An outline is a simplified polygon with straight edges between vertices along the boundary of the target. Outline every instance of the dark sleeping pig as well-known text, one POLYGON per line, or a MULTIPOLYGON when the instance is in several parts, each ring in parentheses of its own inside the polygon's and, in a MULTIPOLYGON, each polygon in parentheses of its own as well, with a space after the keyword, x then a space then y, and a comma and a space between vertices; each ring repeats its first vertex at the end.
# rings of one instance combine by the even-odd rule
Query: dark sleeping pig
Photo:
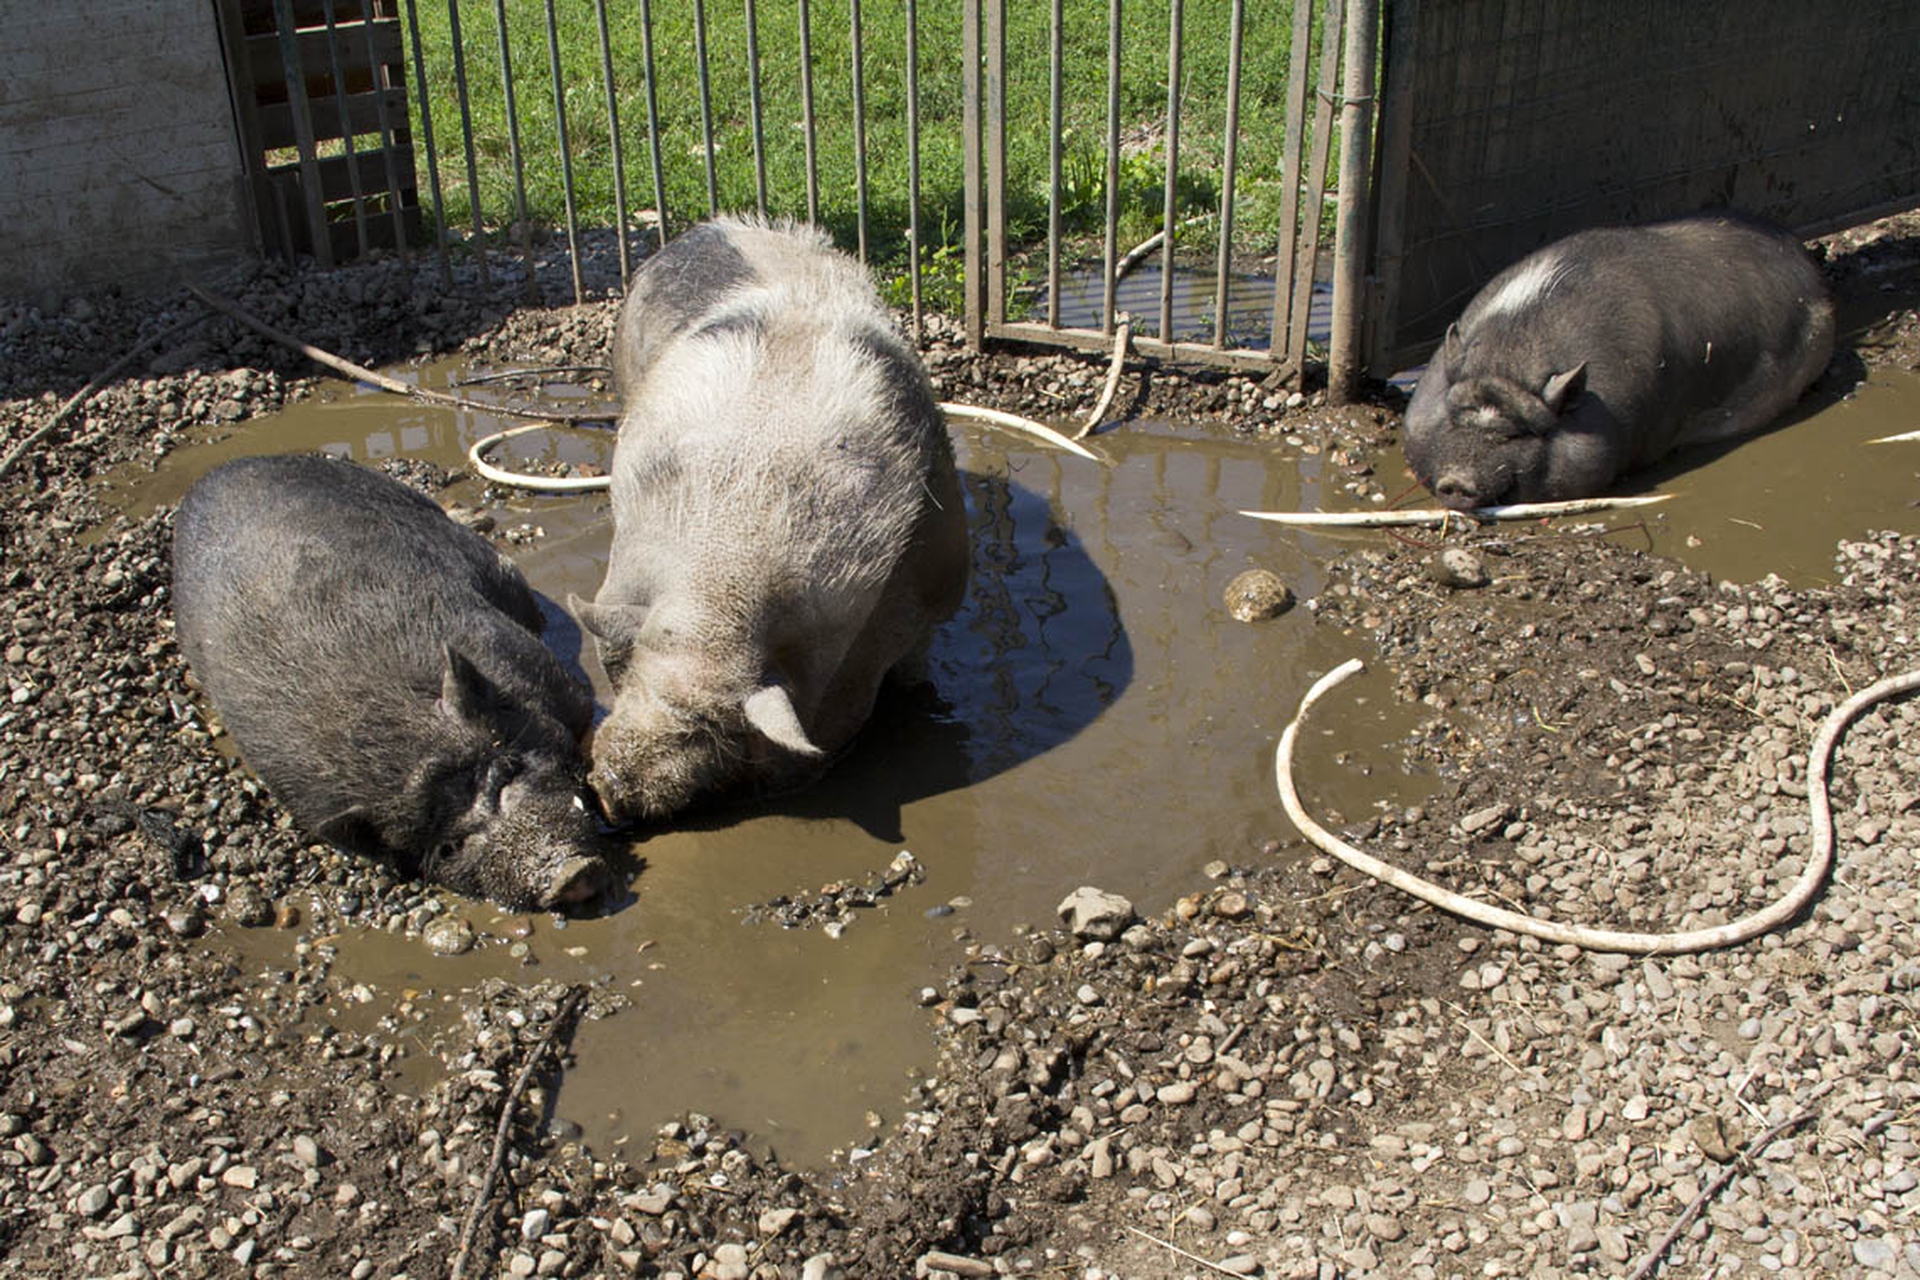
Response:
POLYGON ((787 789, 813 778, 866 722, 884 677, 917 675, 934 629, 962 600, 970 553, 951 440, 918 357, 897 333, 864 270, 816 231, 724 218, 687 231, 637 271, 620 316, 613 362, 623 412, 611 472, 614 532, 604 581, 594 602, 571 601, 612 682, 611 711, 592 736, 592 785, 610 819, 660 818, 702 800, 787 789))
POLYGON ((1729 439, 1761 428, 1782 414, 1825 369, 1834 345, 1833 308, 1820 272, 1797 240, 1783 231, 1727 214, 1704 214, 1646 226, 1587 230, 1545 247, 1504 270, 1483 288, 1448 332, 1419 381, 1405 415, 1405 448, 1412 471, 1449 508, 1462 510, 1507 503, 1601 495, 1620 475, 1652 463, 1679 446, 1729 439))
POLYGON ((609 881, 595 821, 583 800, 585 766, 578 742, 592 721, 592 696, 542 644, 540 607, 519 573, 479 536, 456 524, 424 495, 361 467, 313 455, 232 460, 205 475, 185 495, 175 519, 173 601, 180 650, 248 765, 307 832, 339 847, 388 861, 404 871, 513 909, 560 906, 594 897, 609 881))

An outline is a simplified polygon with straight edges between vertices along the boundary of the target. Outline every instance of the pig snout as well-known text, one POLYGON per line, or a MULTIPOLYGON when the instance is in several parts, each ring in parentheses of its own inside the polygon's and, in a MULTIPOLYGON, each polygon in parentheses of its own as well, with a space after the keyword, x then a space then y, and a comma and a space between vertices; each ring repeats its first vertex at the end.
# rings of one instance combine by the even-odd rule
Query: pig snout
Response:
POLYGON ((1438 476, 1432 487, 1441 504, 1450 510, 1467 511, 1484 505, 1480 491, 1470 475, 1459 472, 1452 472, 1438 476))
POLYGON ((595 858, 578 856, 563 863, 545 894, 541 905, 546 908, 561 908, 587 902, 601 895, 611 884, 611 876, 605 863, 595 858))

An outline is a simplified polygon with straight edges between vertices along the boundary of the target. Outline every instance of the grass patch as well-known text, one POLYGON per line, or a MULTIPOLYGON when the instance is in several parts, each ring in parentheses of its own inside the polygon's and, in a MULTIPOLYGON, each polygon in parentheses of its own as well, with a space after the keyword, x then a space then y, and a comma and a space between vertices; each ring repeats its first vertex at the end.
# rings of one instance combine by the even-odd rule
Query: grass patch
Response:
MULTIPOLYGON (((549 228, 564 220, 564 194, 545 0, 469 1, 458 9, 482 220, 496 236, 515 218, 522 186, 528 220, 549 228), (501 58, 502 11, 514 93, 523 183, 516 180, 501 58)), ((957 285, 963 215, 962 7, 958 0, 922 0, 918 7, 922 268, 933 300, 957 285)), ((908 218, 907 37, 904 5, 868 3, 861 7, 869 256, 883 280, 905 271, 908 218)), ((1235 251, 1271 252, 1278 235, 1290 15, 1283 6, 1249 6, 1244 34, 1235 251)), ((1067 232, 1097 255, 1106 202, 1107 6, 1081 1, 1064 6, 1062 214, 1067 232)), ((1121 86, 1121 233, 1129 244, 1159 228, 1166 160, 1167 0, 1133 0, 1125 8, 1121 86)), ((680 229, 708 214, 695 5, 689 0, 653 0, 652 23, 664 205, 671 229, 680 229)), ((1016 244, 1045 238, 1048 208, 1048 6, 1010 3, 1007 16, 1007 227, 1016 244)), ((807 7, 820 222, 848 249, 858 241, 851 12, 848 3, 816 0, 807 7)), ((553 0, 577 216, 583 225, 612 225, 616 217, 613 153, 597 16, 592 0, 553 0)), ((1180 216, 1218 207, 1222 179, 1230 0, 1188 0, 1184 7, 1179 179, 1180 216)), ((766 204, 771 214, 807 216, 807 155, 798 5, 754 5, 766 204)), ((750 211, 758 202, 746 4, 709 1, 704 5, 718 208, 750 211)), ((416 0, 447 216, 455 226, 473 226, 473 192, 467 181, 448 0, 416 0)), ((649 151, 640 0, 609 0, 607 15, 629 216, 656 205, 649 151)), ((1187 242, 1205 244, 1209 232, 1197 229, 1187 242)))

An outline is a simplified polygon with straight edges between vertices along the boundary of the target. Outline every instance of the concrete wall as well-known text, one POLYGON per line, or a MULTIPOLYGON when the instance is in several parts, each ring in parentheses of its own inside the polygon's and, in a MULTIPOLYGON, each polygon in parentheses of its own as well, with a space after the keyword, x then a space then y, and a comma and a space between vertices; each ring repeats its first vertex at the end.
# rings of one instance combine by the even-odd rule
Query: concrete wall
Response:
POLYGON ((234 129, 213 5, 207 0, 87 0, 83 4, 10 5, 0 46, 0 296, 49 306, 82 289, 116 281, 137 292, 170 284, 251 254, 252 225, 244 204, 243 167, 234 129))

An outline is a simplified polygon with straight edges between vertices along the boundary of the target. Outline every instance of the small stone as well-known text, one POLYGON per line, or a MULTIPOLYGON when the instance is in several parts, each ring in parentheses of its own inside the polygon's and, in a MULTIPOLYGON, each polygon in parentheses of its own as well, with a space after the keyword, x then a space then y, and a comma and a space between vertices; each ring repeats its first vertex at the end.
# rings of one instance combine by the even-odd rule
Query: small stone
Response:
POLYGON ((1155 1098, 1161 1103, 1171 1105, 1182 1105, 1192 1101, 1196 1093, 1196 1089, 1192 1081, 1178 1081, 1161 1087, 1156 1091, 1155 1098))
POLYGON ((1718 1163, 1725 1163, 1733 1159, 1735 1152, 1728 1140, 1719 1117, 1711 1113, 1704 1113, 1695 1117, 1688 1125, 1688 1133, 1704 1156, 1718 1163))
POLYGON ((226 913, 229 919, 242 927, 253 928, 271 924, 275 918, 275 908, 273 903, 263 891, 251 883, 243 882, 230 887, 226 897, 226 913))
POLYGON ((1267 620, 1286 612, 1295 602, 1294 594, 1277 576, 1266 569, 1248 569, 1232 579, 1225 589, 1223 602, 1231 617, 1243 622, 1253 622, 1267 620))
POLYGON ((423 940, 433 954, 443 956, 459 955, 471 950, 475 944, 476 936, 470 924, 463 918, 456 916, 444 916, 434 920, 423 932, 423 940))
POLYGON ((767 1238, 776 1237, 786 1230, 799 1214, 798 1210, 786 1207, 765 1210, 759 1217, 757 1225, 760 1234, 767 1238))
POLYGON ((1467 1181, 1462 1192, 1463 1199, 1470 1205, 1485 1205, 1491 1198, 1491 1187, 1484 1179, 1474 1178, 1467 1181))
POLYGON ((509 1260, 508 1269, 510 1274, 517 1277, 530 1277, 535 1273, 537 1262, 531 1255, 524 1253, 517 1253, 509 1260))
POLYGON ((1443 550, 1428 562, 1428 574, 1431 579, 1443 586, 1455 589, 1473 589, 1486 586, 1490 580, 1483 563, 1477 555, 1463 548, 1454 547, 1443 550))
POLYGON ((1367 1230, 1377 1239, 1387 1242, 1397 1241, 1403 1238, 1407 1232, 1398 1218, 1392 1215, 1377 1213, 1368 1213, 1364 1219, 1367 1230))
POLYGON ((1893 1244, 1883 1237, 1863 1237, 1853 1242, 1852 1251, 1856 1262, 1869 1270, 1889 1272, 1895 1270, 1898 1254, 1893 1244))
POLYGON ((1074 936, 1091 940, 1112 941, 1134 920, 1134 906, 1126 898, 1088 886, 1082 886, 1066 897, 1056 910, 1074 936))
POLYGON ((523 1239, 532 1242, 546 1234, 551 1224, 551 1212, 543 1207, 537 1207, 528 1211, 523 1218, 520 1230, 523 1239))
POLYGON ((113 1198, 108 1186, 97 1184, 83 1191, 76 1201, 76 1210, 88 1218, 97 1218, 103 1215, 111 1205, 113 1198))
POLYGON ((323 1155, 321 1148, 311 1136, 302 1134, 295 1137, 292 1144, 295 1157, 305 1167, 316 1168, 320 1165, 323 1155))

